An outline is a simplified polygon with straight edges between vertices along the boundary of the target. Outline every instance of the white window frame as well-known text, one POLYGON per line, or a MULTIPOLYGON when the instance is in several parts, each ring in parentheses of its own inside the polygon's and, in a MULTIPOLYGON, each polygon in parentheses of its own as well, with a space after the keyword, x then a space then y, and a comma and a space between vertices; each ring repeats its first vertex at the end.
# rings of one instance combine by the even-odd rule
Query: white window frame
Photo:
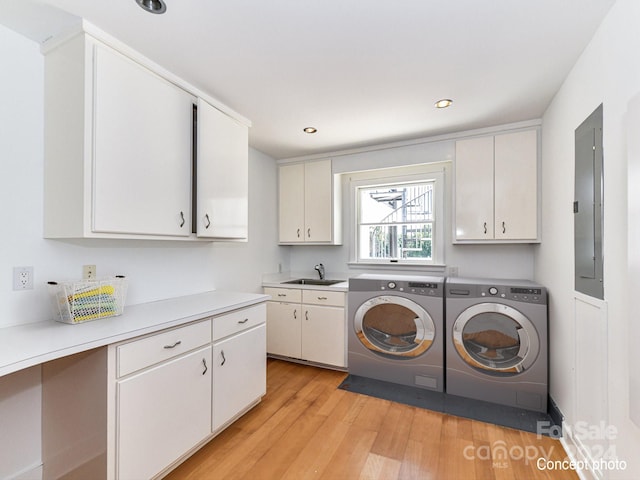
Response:
POLYGON ((392 267, 405 266, 444 266, 445 218, 444 212, 445 192, 445 170, 443 165, 426 164, 417 166, 388 168, 350 174, 349 188, 352 214, 350 223, 351 233, 350 264, 357 266, 388 266, 392 267), (418 183, 427 183, 434 182, 433 193, 434 211, 432 245, 432 256, 430 260, 412 258, 406 259, 380 259, 360 258, 359 251, 359 217, 360 219, 358 192, 360 188, 369 188, 379 186, 418 183))

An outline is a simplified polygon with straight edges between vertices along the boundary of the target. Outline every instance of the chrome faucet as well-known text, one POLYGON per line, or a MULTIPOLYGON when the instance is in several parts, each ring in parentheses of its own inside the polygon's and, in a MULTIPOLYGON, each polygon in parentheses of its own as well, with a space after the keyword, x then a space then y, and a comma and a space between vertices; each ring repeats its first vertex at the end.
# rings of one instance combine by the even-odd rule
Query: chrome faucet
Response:
POLYGON ((324 280, 325 278, 325 269, 322 263, 318 263, 320 264, 315 265, 314 269, 319 273, 320 280, 324 280))

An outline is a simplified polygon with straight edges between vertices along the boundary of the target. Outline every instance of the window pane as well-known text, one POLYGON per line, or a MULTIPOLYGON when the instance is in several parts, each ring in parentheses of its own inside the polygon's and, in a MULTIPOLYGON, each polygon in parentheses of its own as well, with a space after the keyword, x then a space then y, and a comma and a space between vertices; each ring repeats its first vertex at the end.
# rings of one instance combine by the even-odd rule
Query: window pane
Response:
POLYGON ((371 224, 410 223, 433 221, 433 182, 422 184, 412 184, 363 188, 359 189, 360 223, 371 224))
POLYGON ((393 225, 361 225, 359 233, 359 251, 361 260, 382 259, 417 259, 432 260, 433 228, 432 223, 409 223, 411 224, 393 225))

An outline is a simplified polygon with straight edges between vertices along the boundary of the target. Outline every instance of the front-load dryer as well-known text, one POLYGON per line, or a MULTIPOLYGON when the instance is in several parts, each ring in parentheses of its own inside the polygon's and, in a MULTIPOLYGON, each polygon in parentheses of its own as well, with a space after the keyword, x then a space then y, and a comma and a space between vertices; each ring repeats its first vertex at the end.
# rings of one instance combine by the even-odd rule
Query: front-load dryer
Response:
POLYGON ((446 393, 541 412, 547 412, 548 382, 547 298, 546 288, 529 281, 461 278, 448 278, 445 285, 446 313, 446 393))
POLYGON ((444 362, 443 338, 444 278, 427 276, 370 275, 365 274, 349 279, 348 302, 348 370, 350 374, 442 392, 444 376, 444 362))

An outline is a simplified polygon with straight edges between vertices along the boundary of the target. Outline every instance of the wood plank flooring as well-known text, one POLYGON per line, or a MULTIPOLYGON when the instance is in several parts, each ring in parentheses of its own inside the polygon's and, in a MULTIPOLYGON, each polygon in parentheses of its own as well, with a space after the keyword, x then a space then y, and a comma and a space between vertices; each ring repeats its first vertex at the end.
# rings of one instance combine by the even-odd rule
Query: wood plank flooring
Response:
POLYGON ((213 480, 242 479, 260 480, 285 479, 319 479, 334 480, 369 479, 392 480, 396 479, 447 480, 578 479, 574 471, 540 471, 535 464, 539 457, 549 460, 564 460, 566 455, 559 441, 529 433, 404 405, 337 389, 344 377, 344 373, 269 359, 267 370, 267 394, 261 403, 215 438, 167 476, 167 480, 213 480))

